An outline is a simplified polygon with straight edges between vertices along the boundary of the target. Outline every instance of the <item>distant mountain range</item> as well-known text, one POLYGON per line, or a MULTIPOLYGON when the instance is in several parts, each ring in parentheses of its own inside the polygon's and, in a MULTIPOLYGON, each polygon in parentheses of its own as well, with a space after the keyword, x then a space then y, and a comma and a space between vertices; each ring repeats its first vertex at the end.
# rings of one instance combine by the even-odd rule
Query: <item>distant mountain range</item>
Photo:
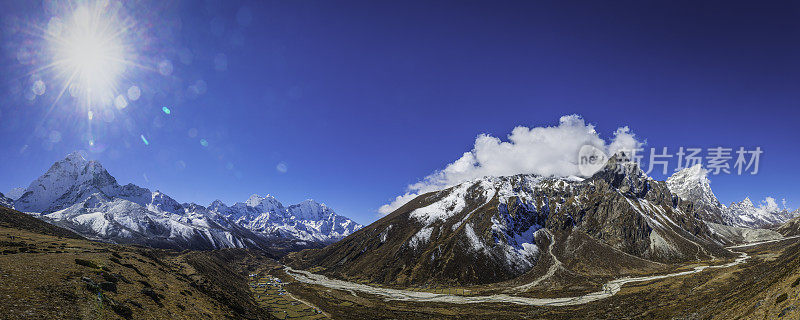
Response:
POLYGON ((710 182, 707 176, 707 172, 700 164, 681 170, 667 179, 667 185, 672 193, 684 199, 694 203, 702 210, 704 220, 717 223, 746 228, 761 228, 778 226, 799 215, 800 209, 792 212, 785 208, 780 208, 775 204, 767 204, 756 207, 748 197, 740 202, 735 202, 728 206, 721 204, 710 188, 710 182))
POLYGON ((157 247, 185 249, 247 248, 270 247, 279 244, 296 248, 321 246, 338 240, 363 227, 348 218, 339 215, 323 204, 308 200, 286 208, 272 196, 261 197, 253 194, 245 203, 237 203, 229 207, 217 200, 207 207, 192 203, 180 203, 165 194, 130 184, 122 186, 96 161, 88 161, 78 152, 70 154, 64 159, 53 164, 47 172, 35 180, 22 192, 14 191, 19 196, 15 199, 0 195, 0 204, 21 211, 33 214, 41 219, 72 230, 88 238, 119 243, 134 243, 157 247))

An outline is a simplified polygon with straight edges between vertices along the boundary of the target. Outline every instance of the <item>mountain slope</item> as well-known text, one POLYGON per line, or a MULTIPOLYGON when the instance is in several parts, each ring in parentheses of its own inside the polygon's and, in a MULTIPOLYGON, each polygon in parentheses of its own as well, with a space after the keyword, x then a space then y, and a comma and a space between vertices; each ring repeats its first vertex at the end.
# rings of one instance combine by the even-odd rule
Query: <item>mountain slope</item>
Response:
POLYGON ((17 229, 18 230, 23 230, 39 234, 60 237, 75 239, 84 239, 83 237, 69 230, 58 227, 25 214, 9 208, 0 207, 0 227, 17 229))
POLYGON ((5 319, 170 319, 274 319, 266 308, 261 308, 249 291, 247 273, 276 264, 265 252, 258 250, 234 249, 180 252, 148 248, 125 246, 89 241, 67 230, 54 226, 23 213, 0 207, 0 286, 3 297, 0 301, 0 318, 5 319))
POLYGON ((12 199, 7 197, 1 193, 0 194, 0 207, 12 208, 13 206, 13 201, 12 199))
POLYGON ((795 216, 783 224, 776 229, 776 231, 783 235, 787 237, 800 235, 800 209, 793 211, 792 215, 795 216))
POLYGON ((326 274, 342 278, 401 285, 433 283, 464 284, 492 283, 518 278, 520 282, 537 281, 543 277, 570 277, 598 276, 661 268, 664 263, 729 256, 719 245, 720 241, 696 215, 691 205, 670 194, 665 183, 649 179, 635 164, 622 161, 615 156, 603 170, 586 180, 547 178, 530 175, 479 179, 463 183, 444 190, 421 195, 387 216, 334 244, 319 250, 308 250, 286 256, 285 262, 297 268, 322 267, 326 274), (607 262, 608 257, 620 258, 612 263, 607 262))

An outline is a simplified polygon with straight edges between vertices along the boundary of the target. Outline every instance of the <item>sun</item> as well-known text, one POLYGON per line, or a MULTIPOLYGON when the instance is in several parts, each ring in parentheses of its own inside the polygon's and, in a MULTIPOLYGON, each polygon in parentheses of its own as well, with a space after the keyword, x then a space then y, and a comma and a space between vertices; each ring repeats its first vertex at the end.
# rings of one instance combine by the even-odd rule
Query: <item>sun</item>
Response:
POLYGON ((48 40, 48 45, 52 58, 51 65, 63 82, 62 94, 67 90, 71 95, 81 98, 85 98, 87 104, 112 97, 117 91, 117 84, 121 75, 125 71, 127 60, 125 39, 126 29, 122 23, 116 19, 114 13, 99 5, 94 7, 86 6, 76 8, 66 19, 56 18, 51 19, 47 26, 48 40))

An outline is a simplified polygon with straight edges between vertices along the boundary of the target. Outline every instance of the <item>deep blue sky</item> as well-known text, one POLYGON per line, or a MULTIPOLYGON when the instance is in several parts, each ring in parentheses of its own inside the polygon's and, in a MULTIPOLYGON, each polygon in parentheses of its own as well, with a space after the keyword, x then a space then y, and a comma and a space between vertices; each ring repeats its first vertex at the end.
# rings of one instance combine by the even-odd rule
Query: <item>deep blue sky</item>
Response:
POLYGON ((364 224, 377 219, 376 209, 404 191, 405 186, 443 167, 471 149, 475 136, 485 132, 503 138, 516 126, 556 125, 561 115, 577 113, 594 125, 605 139, 625 124, 651 147, 701 146, 760 147, 765 151, 758 176, 714 176, 712 186, 722 202, 738 201, 746 196, 788 198, 791 208, 800 203, 797 171, 800 107, 800 8, 790 3, 755 3, 678 1, 496 2, 322 1, 186 2, 126 4, 128 13, 136 19, 141 60, 155 70, 159 62, 170 61, 174 70, 166 77, 151 69, 128 72, 124 87, 134 84, 142 88, 142 98, 107 120, 92 123, 94 147, 88 145, 86 116, 68 99, 63 99, 49 112, 55 89, 30 103, 20 91, 29 90, 32 65, 21 63, 18 54, 25 43, 36 46, 35 32, 21 32, 30 26, 45 25, 51 16, 41 4, 27 1, 0 2, 3 33, 0 51, 0 192, 27 184, 72 150, 86 150, 120 181, 163 191, 179 201, 206 204, 218 198, 228 203, 245 200, 251 193, 272 194, 287 205, 311 197, 364 224), (193 97, 188 87, 202 80, 206 91, 193 97), (172 109, 169 116, 160 111, 163 105, 172 109), (139 135, 145 135, 150 144, 144 146, 139 135), (285 174, 275 168, 285 164, 285 174))

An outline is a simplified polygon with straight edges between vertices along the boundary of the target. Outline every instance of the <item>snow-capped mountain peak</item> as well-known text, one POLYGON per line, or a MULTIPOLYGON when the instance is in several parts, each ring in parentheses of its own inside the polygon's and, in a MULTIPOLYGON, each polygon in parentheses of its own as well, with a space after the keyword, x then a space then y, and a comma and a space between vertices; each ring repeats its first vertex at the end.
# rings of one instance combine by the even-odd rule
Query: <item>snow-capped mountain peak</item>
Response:
POLYGON ((18 199, 24 194, 25 190, 26 189, 22 187, 19 187, 12 189, 6 193, 5 192, 5 196, 13 200, 17 200, 18 199))
POLYGON ((708 172, 699 163, 691 167, 685 168, 675 173, 667 179, 666 183, 670 191, 674 194, 685 200, 690 201, 708 208, 719 207, 723 207, 713 192, 710 186, 710 181, 707 176, 708 172))
POLYGON ((215 200, 207 207, 210 210, 214 210, 225 209, 229 208, 220 200, 219 199, 215 200))
POLYGON ((739 205, 743 208, 755 208, 755 206, 749 197, 745 197, 745 199, 739 203, 737 204, 739 205))
POLYGON ((257 194, 252 194, 245 202, 246 205, 249 206, 254 207, 260 204, 262 200, 266 199, 264 198, 266 197, 262 197, 257 194))
POLYGON ((301 220, 317 220, 324 219, 334 212, 324 204, 319 203, 314 201, 310 199, 308 199, 297 204, 293 205, 288 208, 289 213, 296 219, 301 220))
POLYGON ((79 162, 83 162, 87 161, 83 155, 80 151, 74 151, 70 153, 65 157, 65 160, 70 161, 79 162))
POLYGON ((262 212, 280 212, 284 210, 283 206, 277 199, 272 196, 268 194, 264 197, 262 197, 257 194, 253 194, 245 203, 246 206, 255 208, 262 212))
POLYGON ((180 215, 184 213, 184 207, 175 200, 159 191, 155 191, 152 194, 150 205, 149 203, 147 207, 152 211, 170 214, 175 214, 180 215))
POLYGON ((116 181, 103 167, 99 162, 86 160, 80 153, 73 152, 64 159, 53 164, 46 173, 32 182, 15 204, 17 210, 29 212, 53 212, 69 206, 74 203, 84 199, 95 192, 108 193, 113 193, 118 186, 116 181))

